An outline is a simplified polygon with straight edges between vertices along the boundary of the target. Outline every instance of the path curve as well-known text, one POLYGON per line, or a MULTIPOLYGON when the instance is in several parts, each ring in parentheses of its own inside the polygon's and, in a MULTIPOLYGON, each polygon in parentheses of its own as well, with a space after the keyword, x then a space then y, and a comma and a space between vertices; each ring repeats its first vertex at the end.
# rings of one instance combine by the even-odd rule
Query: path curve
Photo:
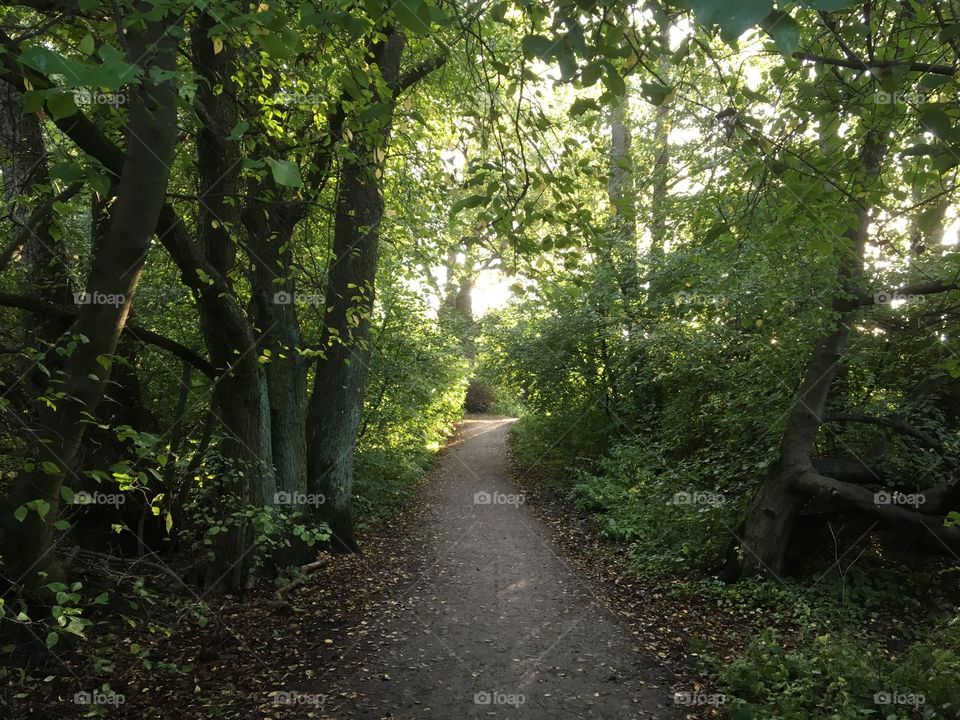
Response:
POLYGON ((332 717, 449 720, 456 718, 582 718, 675 720, 684 716, 672 702, 670 676, 645 653, 627 628, 557 554, 547 529, 521 501, 508 476, 507 434, 511 419, 469 418, 462 423, 458 437, 440 455, 425 487, 424 554, 422 570, 397 597, 383 598, 375 621, 361 633, 368 639, 358 645, 335 685, 344 693, 327 709, 332 717))

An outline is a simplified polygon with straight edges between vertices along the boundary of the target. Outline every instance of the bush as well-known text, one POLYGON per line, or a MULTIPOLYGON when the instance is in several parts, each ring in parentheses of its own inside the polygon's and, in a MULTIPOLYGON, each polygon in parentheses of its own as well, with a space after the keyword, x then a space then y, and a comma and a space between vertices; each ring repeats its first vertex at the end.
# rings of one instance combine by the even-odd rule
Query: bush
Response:
POLYGON ((620 441, 597 461, 595 471, 579 471, 570 493, 580 508, 594 514, 596 526, 601 536, 611 540, 631 543, 630 554, 639 572, 662 572, 684 568, 710 568, 718 565, 732 537, 726 528, 735 527, 743 509, 725 482, 736 469, 721 462, 716 451, 710 463, 700 453, 684 461, 666 461, 662 447, 655 443, 630 439, 620 441))
POLYGON ((824 634, 804 638, 794 647, 787 650, 774 630, 764 630, 742 656, 731 663, 719 665, 717 669, 726 691, 726 704, 732 718, 763 720, 803 720, 814 717, 848 720, 877 716, 890 720, 956 718, 960 709, 960 686, 956 681, 960 668, 960 633, 955 621, 911 645, 898 659, 876 643, 865 642, 853 632, 838 635, 824 634))

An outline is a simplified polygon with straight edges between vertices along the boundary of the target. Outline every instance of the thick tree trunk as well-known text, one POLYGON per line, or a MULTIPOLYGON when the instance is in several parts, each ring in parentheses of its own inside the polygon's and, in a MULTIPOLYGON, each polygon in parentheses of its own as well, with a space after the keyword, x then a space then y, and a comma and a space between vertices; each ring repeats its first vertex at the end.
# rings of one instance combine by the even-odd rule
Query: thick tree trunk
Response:
MULTIPOLYGON (((127 147, 106 232, 97 245, 85 288, 92 301, 81 306, 72 330, 74 337, 86 337, 65 361, 61 400, 41 413, 36 431, 39 468, 16 479, 0 510, 3 533, 3 555, 18 582, 33 596, 44 596, 43 586, 64 576, 54 551, 55 539, 52 523, 57 517, 63 478, 73 471, 73 463, 86 426, 85 417, 93 412, 100 400, 109 377, 109 363, 101 360, 113 354, 125 323, 163 201, 176 141, 176 89, 172 80, 156 84, 145 71, 145 79, 129 106, 126 139, 127 147), (32 509, 20 522, 13 516, 18 507, 34 500, 41 500, 49 506, 43 517, 32 509)), ((171 73, 175 67, 175 41, 166 32, 166 23, 148 23, 142 32, 132 28, 126 33, 133 61, 171 73)))
MULTIPOLYGON (((298 305, 307 298, 299 297, 292 273, 293 261, 291 243, 295 226, 302 218, 302 211, 280 201, 272 202, 253 199, 244 213, 244 222, 255 259, 251 275, 252 311, 256 322, 261 350, 269 353, 269 361, 264 365, 269 398, 272 461, 275 469, 278 497, 296 498, 305 494, 307 483, 306 415, 307 407, 306 382, 307 364, 300 355, 302 339, 298 317, 298 305)), ((267 192, 279 192, 257 185, 250 194, 254 198, 264 197, 267 192)))
POLYGON ((370 353, 367 338, 373 304, 379 241, 379 230, 384 208, 382 189, 383 160, 388 141, 393 105, 399 77, 399 65, 405 42, 403 34, 394 29, 386 39, 373 47, 372 57, 392 95, 374 99, 390 106, 389 117, 370 132, 354 132, 349 155, 343 165, 336 207, 333 255, 328 275, 325 327, 322 346, 327 357, 318 363, 311 401, 311 433, 309 447, 308 491, 325 495, 324 515, 332 531, 335 546, 342 550, 357 551, 351 507, 353 456, 361 415, 370 353))
MULTIPOLYGON (((843 234, 848 246, 839 248, 839 268, 840 290, 833 302, 837 317, 833 330, 816 343, 799 392, 790 412, 780 440, 778 461, 772 465, 755 503, 745 522, 740 566, 742 573, 781 577, 785 574, 787 549, 797 514, 810 495, 798 484, 800 478, 814 471, 812 456, 817 434, 826 417, 831 387, 843 355, 850 330, 851 314, 841 312, 849 303, 849 297, 860 295, 864 254, 870 220, 866 203, 863 199, 855 209, 856 224, 843 234)), ((860 186, 860 196, 864 198, 879 175, 884 148, 876 131, 868 131, 860 152, 865 174, 860 186)))
MULTIPOLYGON (((204 259, 227 288, 227 292, 199 292, 200 326, 213 363, 221 373, 215 385, 211 408, 222 429, 220 454, 235 465, 223 474, 222 514, 272 502, 276 490, 271 445, 269 397, 265 372, 260 363, 255 333, 237 303, 229 278, 236 261, 235 235, 241 232, 240 211, 235 198, 239 195, 241 160, 238 144, 226 139, 239 118, 234 96, 232 75, 235 69, 236 51, 229 46, 216 53, 209 32, 215 21, 204 13, 192 32, 193 61, 202 79, 197 90, 197 103, 203 123, 197 139, 200 206, 197 219, 198 236, 204 259)), ((208 566, 206 586, 234 590, 245 586, 253 558, 249 556, 254 541, 249 523, 233 519, 214 549, 215 561, 208 566)))

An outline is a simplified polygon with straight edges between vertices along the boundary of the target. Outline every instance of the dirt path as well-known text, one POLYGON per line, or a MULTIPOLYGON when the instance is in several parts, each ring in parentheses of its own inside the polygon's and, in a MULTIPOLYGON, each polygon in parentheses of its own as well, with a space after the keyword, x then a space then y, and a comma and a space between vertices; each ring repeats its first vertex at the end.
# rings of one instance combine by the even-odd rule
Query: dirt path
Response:
POLYGON ((376 610, 377 620, 353 629, 357 644, 346 653, 334 685, 342 694, 324 707, 324 716, 339 718, 545 718, 670 719, 684 717, 672 701, 669 676, 641 650, 629 631, 556 554, 546 528, 525 508, 508 480, 507 431, 511 421, 502 419, 467 419, 458 440, 442 454, 426 488, 422 569, 399 595, 383 598, 376 610))

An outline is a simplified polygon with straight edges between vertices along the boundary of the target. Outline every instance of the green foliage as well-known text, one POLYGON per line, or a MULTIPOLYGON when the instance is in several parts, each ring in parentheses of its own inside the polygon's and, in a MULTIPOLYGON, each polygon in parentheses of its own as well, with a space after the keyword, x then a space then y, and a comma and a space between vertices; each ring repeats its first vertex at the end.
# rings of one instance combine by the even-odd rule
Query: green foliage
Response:
POLYGON ((422 300, 402 286, 388 286, 380 296, 382 310, 374 331, 374 348, 369 371, 368 388, 358 441, 355 472, 355 500, 361 525, 370 527, 381 521, 407 499, 409 491, 462 415, 467 383, 468 364, 459 338, 452 328, 429 316, 422 300))
POLYGON ((955 717, 960 698, 956 677, 960 667, 960 639, 956 623, 951 623, 912 643, 898 658, 877 643, 866 643, 852 631, 844 631, 839 635, 823 634, 801 638, 785 648, 782 636, 772 630, 764 630, 748 647, 743 655, 732 663, 720 665, 718 671, 726 693, 726 704, 731 718, 755 718, 759 720, 801 720, 811 717, 826 717, 838 720, 854 720, 868 715, 897 720, 914 718, 943 719, 955 717))
MULTIPOLYGON (((4 8, 6 86, 23 94, 7 124, 28 119, 40 143, 26 188, 14 188, 18 148, 3 147, 5 238, 27 226, 40 242, 12 249, 1 290, 24 301, 3 311, 3 490, 22 478, 49 481, 52 492, 13 499, 9 529, 39 527, 66 549, 87 530, 117 559, 195 557, 212 566, 249 544, 243 560, 257 576, 293 546, 316 547, 329 531, 256 495, 270 484, 272 457, 221 431, 226 420, 209 411, 221 382, 250 358, 260 361, 258 382, 287 360, 305 384, 316 378, 331 346, 353 340, 368 363, 354 464, 356 513, 365 529, 390 521, 461 414, 468 377, 490 390, 489 412, 523 416, 510 435, 520 470, 545 477, 587 514, 604 540, 622 544, 635 572, 661 578, 717 569, 768 471, 810 351, 850 300, 851 227, 862 204, 874 221, 855 292, 871 293, 960 274, 960 255, 938 236, 955 221, 957 23, 938 4, 803 0, 791 6, 769 0, 690 0, 674 5, 508 2, 462 5, 425 0, 290 3, 160 2, 134 7, 84 0, 78 12, 51 12, 40 3, 4 8), (69 330, 76 310, 86 320, 96 314, 67 299, 97 277, 99 235, 132 173, 114 173, 104 146, 128 152, 131 111, 146 82, 175 82, 181 138, 163 199, 181 223, 152 242, 127 321, 140 327, 79 371, 70 365, 91 339, 69 330), (332 270, 372 259, 333 255, 334 227, 373 208, 377 227, 377 278, 348 283, 347 332, 328 326, 332 270), (50 457, 40 418, 74 406, 70 375, 77 385, 109 375, 104 393, 85 407, 77 457, 50 457), (454 291, 484 268, 513 278, 513 303, 483 319, 479 335, 454 291), (166 17, 165 36, 181 43, 172 71, 128 62, 132 32, 166 17), (102 516, 76 501, 86 484, 130 498, 129 510, 102 516), (197 150, 207 140, 238 162, 211 186, 197 150), (345 206, 344 170, 358 164, 371 170, 357 207, 345 206), (404 49, 397 82, 373 59, 390 33, 404 49), (634 140, 627 157, 610 157, 617 107, 634 140), (878 178, 867 184, 866 138, 883 138, 878 178), (169 352, 173 343, 202 367, 186 375, 169 352), (198 49, 225 63, 222 75, 206 78, 198 49), (40 300, 57 305, 51 317, 21 309, 40 300), (213 200, 236 218, 204 217, 213 200), (27 217, 50 201, 48 223, 27 217), (167 341, 144 345, 145 328, 167 341), (225 319, 231 336, 215 337, 225 319)), ((914 717, 910 710, 870 706, 878 678, 926 695, 925 718, 955 715, 956 627, 912 633, 901 657, 848 629, 894 606, 922 618, 922 583, 898 574, 852 571, 839 584, 693 583, 687 588, 748 619, 768 610, 783 632, 764 634, 720 673, 740 717, 914 717)), ((907 422, 934 443, 861 425, 832 424, 816 438, 816 455, 877 459, 902 488, 952 477, 960 448, 954 295, 930 304, 877 302, 844 319, 853 329, 830 406, 907 422)), ((67 637, 87 638, 103 604, 139 612, 167 600, 134 573, 104 589, 82 582, 48 582, 51 613, 32 617, 14 587, 3 605, 3 624, 25 625, 53 649, 67 637)), ((287 398, 269 397, 254 423, 287 410, 287 398)), ((133 643, 123 653, 153 664, 148 649, 133 643)), ((207 621, 202 604, 189 605, 198 625, 207 621)))
POLYGON ((719 565, 730 541, 730 530, 736 527, 744 511, 743 501, 737 502, 731 481, 741 469, 742 456, 726 459, 714 448, 687 458, 667 461, 663 448, 647 441, 625 440, 615 445, 599 459, 593 472, 581 471, 573 484, 572 495, 578 507, 595 515, 599 534, 604 538, 630 543, 630 555, 644 572, 679 572, 685 568, 712 569, 719 565))

